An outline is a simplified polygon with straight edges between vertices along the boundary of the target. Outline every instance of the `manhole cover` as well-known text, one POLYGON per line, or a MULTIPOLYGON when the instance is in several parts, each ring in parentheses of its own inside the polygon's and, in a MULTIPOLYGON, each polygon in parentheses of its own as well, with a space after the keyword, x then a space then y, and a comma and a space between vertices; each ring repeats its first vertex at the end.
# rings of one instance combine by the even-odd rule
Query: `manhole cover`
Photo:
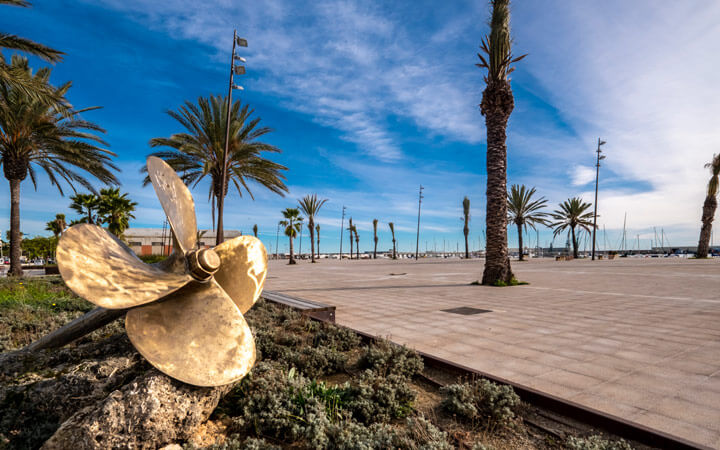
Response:
POLYGON ((445 309, 441 311, 455 314, 466 315, 472 315, 493 312, 490 310, 482 309, 470 307, 459 307, 457 308, 445 309))

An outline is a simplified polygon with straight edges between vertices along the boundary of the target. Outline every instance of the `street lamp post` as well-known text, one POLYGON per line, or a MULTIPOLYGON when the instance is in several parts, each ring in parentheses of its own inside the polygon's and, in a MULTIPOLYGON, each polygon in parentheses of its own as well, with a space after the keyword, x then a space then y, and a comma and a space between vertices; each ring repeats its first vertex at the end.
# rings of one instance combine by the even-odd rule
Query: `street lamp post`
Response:
POLYGON ((342 210, 341 227, 340 244, 339 255, 339 259, 341 262, 342 258, 342 252, 343 236, 344 220, 346 209, 346 208, 343 204, 342 210))
POLYGON ((227 167, 229 147, 231 110, 232 104, 232 93, 233 89, 243 90, 243 86, 234 85, 234 74, 241 75, 245 74, 245 67, 241 65, 236 65, 235 61, 245 62, 245 59, 236 55, 235 52, 236 46, 243 47, 248 47, 247 40, 237 36, 237 30, 233 31, 233 44, 231 58, 229 82, 227 106, 226 135, 223 153, 221 183, 221 187, 220 194, 217 200, 218 212, 218 216, 216 238, 216 245, 221 244, 224 240, 223 217, 225 192, 227 183, 227 167))
POLYGON ((418 214, 417 232, 416 243, 416 252, 415 256, 417 262, 418 259, 419 249, 419 231, 420 223, 421 203, 423 198, 424 198, 422 194, 423 190, 424 189, 422 185, 420 185, 419 192, 418 214))
POLYGON ((602 153, 601 146, 607 143, 598 138, 598 144, 596 152, 597 153, 596 170, 595 198, 594 207, 594 220, 593 225, 592 248, 592 253, 591 260, 595 260, 596 239, 597 219, 598 186, 600 161, 606 158, 602 153))

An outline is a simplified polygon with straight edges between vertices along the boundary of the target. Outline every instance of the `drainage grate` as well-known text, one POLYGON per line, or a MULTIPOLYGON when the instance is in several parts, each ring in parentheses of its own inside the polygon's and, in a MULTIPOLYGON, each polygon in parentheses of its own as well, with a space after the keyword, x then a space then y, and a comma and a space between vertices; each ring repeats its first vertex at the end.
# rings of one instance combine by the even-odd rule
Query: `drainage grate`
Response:
POLYGON ((472 315, 493 312, 490 310, 482 309, 470 307, 457 307, 459 308, 454 308, 442 310, 441 311, 455 314, 466 315, 472 315))

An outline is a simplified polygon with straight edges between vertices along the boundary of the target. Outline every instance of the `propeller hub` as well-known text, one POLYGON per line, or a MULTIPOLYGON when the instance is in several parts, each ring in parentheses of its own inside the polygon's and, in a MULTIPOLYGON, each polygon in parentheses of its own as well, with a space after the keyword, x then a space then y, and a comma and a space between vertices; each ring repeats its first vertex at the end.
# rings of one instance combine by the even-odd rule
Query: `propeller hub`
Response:
POLYGON ((188 254, 188 261, 191 275, 196 279, 200 281, 206 281, 220 268, 221 261, 217 253, 212 249, 201 249, 188 254))

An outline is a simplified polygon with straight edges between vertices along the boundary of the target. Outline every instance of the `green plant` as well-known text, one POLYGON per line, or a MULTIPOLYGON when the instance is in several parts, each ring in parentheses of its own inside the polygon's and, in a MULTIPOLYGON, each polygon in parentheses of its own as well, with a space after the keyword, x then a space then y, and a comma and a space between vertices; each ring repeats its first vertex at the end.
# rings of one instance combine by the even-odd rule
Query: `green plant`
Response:
POLYGON ((577 226, 590 233, 593 226, 593 212, 589 211, 592 204, 585 202, 579 197, 573 197, 560 204, 560 209, 553 211, 551 216, 555 222, 549 225, 554 228, 554 236, 558 235, 567 229, 571 234, 573 249, 573 257, 578 259, 578 241, 576 233, 577 226))
POLYGON ((632 450, 632 447, 626 441, 622 440, 615 441, 606 439, 598 435, 594 435, 586 438, 572 436, 567 439, 566 446, 569 450, 632 450))
POLYGON ((289 247, 290 255, 288 264, 296 264, 294 257, 294 239, 301 230, 303 218, 300 215, 298 208, 287 208, 282 211, 284 219, 278 223, 284 227, 284 233, 289 239, 289 247))
POLYGON ((352 417, 363 423, 387 422, 399 418, 406 417, 412 410, 412 405, 416 395, 410 386, 406 377, 397 374, 381 375, 371 370, 366 370, 349 389, 349 394, 346 404, 348 410, 352 412, 352 417))
POLYGON ((148 264, 153 264, 164 260, 169 256, 165 255, 140 255, 139 258, 144 262, 148 264))
POLYGON ((405 377, 412 377, 422 372, 423 368, 423 362, 421 357, 415 351, 403 346, 396 345, 385 339, 379 339, 365 349, 358 362, 358 368, 369 369, 377 373, 382 376, 393 375, 397 375, 405 377))
POLYGON ((508 220, 515 224, 517 228, 518 238, 519 260, 524 261, 522 232, 524 228, 526 232, 528 226, 534 229, 536 224, 547 225, 546 219, 547 213, 540 211, 547 206, 547 200, 543 197, 536 200, 532 198, 536 191, 535 187, 528 189, 523 185, 512 185, 507 198, 508 220))
POLYGON ((515 416, 514 412, 520 403, 520 399, 511 386, 497 384, 485 379, 476 379, 470 382, 449 385, 440 389, 443 396, 442 407, 451 413, 475 423, 483 419, 487 420, 492 424, 507 425, 515 416))
POLYGON ((306 195, 303 199, 299 200, 299 206, 301 211, 307 216, 308 220, 307 226, 310 233, 311 253, 311 262, 315 263, 315 223, 314 221, 315 217, 319 212, 321 208, 327 201, 327 199, 319 200, 316 193, 311 195, 306 195))
MULTIPOLYGON (((185 183, 194 187, 207 176, 210 180, 209 187, 209 198, 212 204, 213 225, 215 221, 215 206, 221 196, 225 197, 229 190, 229 186, 234 185, 240 197, 244 191, 254 199, 249 182, 254 182, 276 194, 283 195, 288 191, 283 173, 287 168, 264 157, 264 153, 280 153, 281 149, 257 140, 273 131, 269 127, 259 127, 261 118, 251 118, 253 112, 248 105, 242 106, 240 100, 233 102, 230 108, 230 127, 226 169, 227 177, 224 193, 222 189, 223 156, 226 139, 226 125, 228 118, 228 98, 214 95, 208 98, 198 97, 197 104, 187 101, 176 111, 168 111, 167 114, 178 122, 187 132, 174 134, 167 138, 154 138, 150 140, 151 147, 168 147, 172 150, 160 151, 151 154, 163 159, 178 172, 185 183)), ((146 177, 143 184, 147 184, 151 181, 146 177)), ((147 168, 143 168, 141 172, 146 173, 147 168)))

